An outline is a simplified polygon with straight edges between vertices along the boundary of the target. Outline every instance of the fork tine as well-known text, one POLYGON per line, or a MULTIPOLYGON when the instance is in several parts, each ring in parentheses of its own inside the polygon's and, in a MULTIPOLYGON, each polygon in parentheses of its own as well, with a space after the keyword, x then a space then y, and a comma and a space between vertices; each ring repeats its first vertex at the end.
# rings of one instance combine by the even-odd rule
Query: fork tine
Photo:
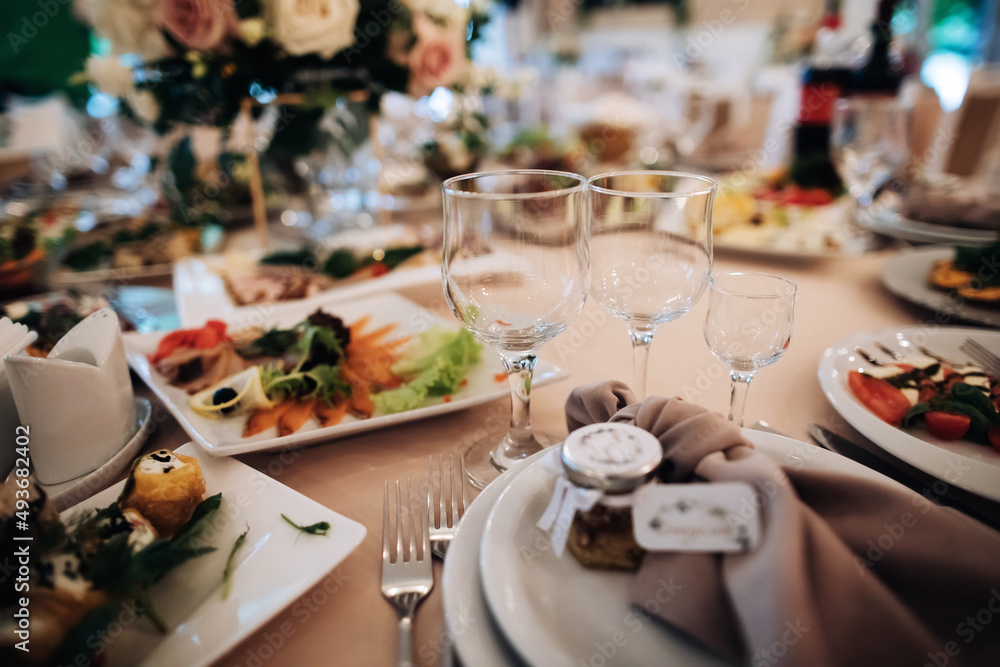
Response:
POLYGON ((460 457, 461 490, 462 490, 461 500, 462 504, 462 515, 463 517, 468 506, 468 492, 467 481, 468 477, 467 473, 465 453, 463 452, 460 457))
POLYGON ((449 493, 451 508, 450 520, 448 524, 449 527, 455 527, 459 520, 458 496, 456 492, 455 483, 455 467, 452 453, 449 456, 449 466, 448 471, 449 493))
POLYGON ((439 493, 439 513, 440 519, 438 527, 444 527, 451 526, 453 519, 449 519, 447 500, 445 494, 445 478, 443 464, 443 457, 439 454, 438 459, 437 482, 439 493))
POLYGON ((408 547, 407 562, 412 562, 417 560, 416 549, 416 532, 414 512, 410 478, 408 476, 406 485, 407 491, 408 527, 409 532, 408 541, 408 547))
POLYGON ((435 519, 434 502, 434 483, 433 456, 429 456, 428 460, 427 477, 426 481, 427 485, 427 506, 428 510, 427 514, 428 524, 429 528, 437 528, 439 525, 435 519))
MULTIPOLYGON (((429 538, 429 525, 423 524, 420 531, 421 537, 421 543, 420 560, 429 562, 431 558, 429 538)), ((426 512, 422 511, 418 512, 417 511, 418 516, 426 516, 426 512)))
POLYGON ((396 522, 396 557, 394 562, 398 563, 405 561, 403 537, 403 527, 401 506, 400 487, 399 480, 396 480, 396 496, 395 500, 396 522))
POLYGON ((383 569, 386 565, 391 563, 390 544, 389 517, 388 484, 388 480, 384 483, 383 506, 383 528, 382 532, 383 548, 382 557, 383 555, 383 569))

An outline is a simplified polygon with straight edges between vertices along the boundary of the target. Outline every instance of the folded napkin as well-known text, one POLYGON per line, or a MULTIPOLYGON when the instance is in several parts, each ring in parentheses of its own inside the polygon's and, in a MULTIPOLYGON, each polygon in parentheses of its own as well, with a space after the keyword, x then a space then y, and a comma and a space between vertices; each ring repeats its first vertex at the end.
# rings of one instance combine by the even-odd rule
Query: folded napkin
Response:
POLYGON ((662 443, 666 463, 661 476, 668 482, 703 481, 744 481, 755 485, 763 531, 760 543, 751 552, 725 554, 648 553, 629 592, 632 602, 722 654, 755 666, 781 664, 793 666, 1000 665, 1000 534, 953 510, 939 507, 913 491, 834 472, 781 467, 746 443, 737 427, 721 416, 678 398, 652 397, 639 404, 625 384, 610 381, 576 388, 565 403, 569 430, 602 421, 631 423, 653 433, 662 443))

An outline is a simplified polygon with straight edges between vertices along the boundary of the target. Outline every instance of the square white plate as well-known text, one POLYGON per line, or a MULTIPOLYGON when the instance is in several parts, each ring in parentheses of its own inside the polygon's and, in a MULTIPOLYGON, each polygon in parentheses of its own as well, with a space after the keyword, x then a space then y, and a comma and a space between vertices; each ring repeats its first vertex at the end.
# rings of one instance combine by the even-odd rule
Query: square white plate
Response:
MULTIPOLYGON (((222 492, 224 504, 205 533, 207 541, 218 535, 217 551, 200 558, 214 558, 215 565, 223 565, 234 542, 233 537, 249 527, 247 538, 235 557, 231 591, 224 601, 221 594, 221 566, 218 580, 184 577, 185 570, 205 573, 196 560, 181 566, 167 577, 177 577, 207 596, 165 635, 158 634, 144 623, 120 624, 126 629, 107 643, 108 667, 141 662, 147 667, 199 667, 213 662, 311 588, 342 561, 362 542, 367 530, 362 524, 344 517, 234 459, 217 459, 201 455, 190 442, 175 451, 199 458, 207 488, 206 497, 222 492), (302 526, 326 520, 331 526, 327 536, 305 535, 281 519, 282 512, 302 526)), ((63 513, 64 520, 84 509, 100 509, 114 502, 125 482, 121 482, 63 513)), ((169 616, 170 608, 157 608, 165 616, 169 616)))
MULTIPOLYGON (((452 412, 507 396, 509 392, 506 380, 497 383, 495 376, 501 369, 495 353, 484 345, 481 360, 467 375, 467 383, 446 402, 440 397, 431 399, 421 408, 401 413, 358 419, 349 415, 338 425, 320 428, 312 418, 296 433, 278 438, 275 429, 247 438, 242 435, 245 417, 210 419, 196 414, 189 406, 189 394, 171 385, 149 365, 147 359, 166 332, 145 334, 126 333, 124 337, 129 364, 154 392, 197 444, 214 457, 315 444, 358 433, 452 412)), ((369 330, 391 323, 398 324, 391 336, 416 335, 436 324, 451 329, 459 329, 457 320, 440 318, 397 294, 387 293, 360 300, 327 304, 313 300, 277 305, 259 306, 246 313, 224 317, 232 331, 251 326, 273 326, 290 327, 303 320, 318 307, 341 318, 349 324, 367 315, 371 316, 369 330)), ((539 361, 535 369, 533 385, 537 387, 565 377, 564 371, 550 363, 539 361)))

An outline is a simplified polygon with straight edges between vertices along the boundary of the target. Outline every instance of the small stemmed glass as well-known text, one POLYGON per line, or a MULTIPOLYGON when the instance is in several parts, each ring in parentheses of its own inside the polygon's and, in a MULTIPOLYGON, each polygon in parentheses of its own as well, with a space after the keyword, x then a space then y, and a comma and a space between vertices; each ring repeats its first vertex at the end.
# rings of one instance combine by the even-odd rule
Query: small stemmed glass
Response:
POLYGON ((854 201, 853 232, 861 241, 868 242, 870 235, 865 227, 878 190, 890 180, 906 159, 908 151, 909 123, 907 108, 896 98, 859 96, 839 99, 835 104, 832 122, 830 147, 833 162, 854 201))
POLYGON ((730 368, 732 387, 729 419, 741 427, 750 383, 756 372, 780 359, 789 345, 793 329, 794 300, 797 288, 794 282, 774 274, 747 272, 743 273, 721 273, 712 277, 709 293, 709 306, 704 327, 705 338, 712 352, 730 368))
POLYGON ((532 432, 529 404, 537 348, 566 329, 580 313, 587 297, 589 264, 586 183, 582 176, 564 172, 537 170, 516 170, 468 174, 449 179, 442 184, 444 216, 442 274, 447 303, 464 327, 499 353, 507 374, 513 410, 508 433, 499 441, 488 436, 473 443, 465 455, 468 477, 480 489, 513 464, 540 450, 549 439, 532 432), (476 260, 486 247, 510 260, 508 264, 487 264, 476 260))
POLYGON ((706 177, 674 172, 639 171, 602 174, 590 179, 591 238, 590 243, 592 274, 591 295, 613 316, 627 322, 634 350, 634 390, 640 400, 645 399, 649 348, 658 326, 682 316, 692 308, 706 289, 712 269, 712 239, 711 216, 716 188, 716 182, 706 177))

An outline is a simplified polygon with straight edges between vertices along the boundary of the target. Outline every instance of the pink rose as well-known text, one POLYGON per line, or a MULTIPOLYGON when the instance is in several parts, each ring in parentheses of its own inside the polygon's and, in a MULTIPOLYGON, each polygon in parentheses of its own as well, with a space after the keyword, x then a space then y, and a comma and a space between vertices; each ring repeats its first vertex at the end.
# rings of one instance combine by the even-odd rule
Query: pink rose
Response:
POLYGON ((418 97, 428 94, 438 87, 451 85, 459 78, 466 64, 465 51, 465 41, 461 32, 445 29, 422 15, 416 15, 413 20, 413 29, 416 41, 406 61, 410 71, 408 91, 411 95, 418 97))
POLYGON ((184 46, 195 50, 211 50, 220 44, 226 36, 238 23, 232 0, 157 0, 154 14, 156 23, 168 32, 184 46))

